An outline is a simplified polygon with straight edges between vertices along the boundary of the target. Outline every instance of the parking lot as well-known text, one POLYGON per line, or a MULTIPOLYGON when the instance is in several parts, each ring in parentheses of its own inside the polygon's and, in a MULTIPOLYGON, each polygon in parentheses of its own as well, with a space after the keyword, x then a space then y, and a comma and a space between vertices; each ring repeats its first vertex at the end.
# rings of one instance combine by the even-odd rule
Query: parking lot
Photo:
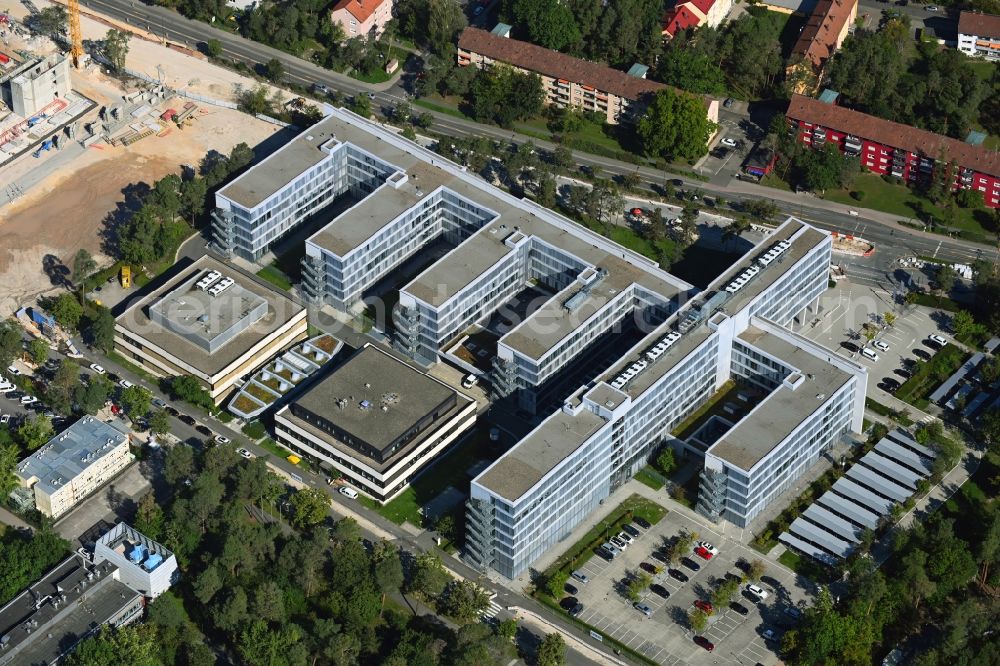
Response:
POLYGON ((758 605, 741 596, 733 599, 750 611, 746 617, 729 607, 715 610, 709 619, 710 624, 701 634, 715 645, 711 653, 693 642, 695 634, 688 626, 688 615, 696 599, 709 600, 713 589, 729 573, 739 574, 738 560, 762 559, 758 553, 705 529, 697 522, 677 512, 670 512, 662 521, 633 540, 626 550, 609 562, 595 555, 579 570, 590 579, 585 584, 571 578, 569 584, 577 589, 576 596, 584 608, 578 617, 601 635, 610 637, 662 664, 712 664, 717 663, 776 664, 780 661, 762 636, 766 629, 771 628, 780 640, 782 626, 791 622, 782 609, 802 603, 811 593, 803 585, 812 585, 777 565, 767 567, 761 584, 770 597, 758 605), (691 552, 685 556, 701 566, 697 572, 682 563, 673 568, 653 557, 653 552, 662 548, 683 531, 700 533, 699 539, 711 541, 720 551, 708 562, 691 552), (670 592, 666 599, 647 589, 641 593, 641 602, 653 609, 649 618, 634 607, 625 590, 626 581, 638 572, 644 563, 662 567, 662 571, 652 576, 654 582, 670 592), (689 580, 682 582, 668 575, 670 567, 681 571, 689 580))
POLYGON ((827 292, 821 300, 821 312, 809 319, 800 332, 809 338, 835 351, 842 356, 853 359, 869 369, 868 395, 882 402, 892 399, 884 387, 884 379, 889 378, 901 384, 906 378, 899 372, 909 360, 924 360, 934 353, 935 349, 927 343, 928 336, 935 333, 950 342, 951 337, 946 329, 948 316, 927 307, 902 305, 896 301, 894 293, 867 286, 847 283, 827 292), (875 317, 883 316, 890 311, 897 317, 892 326, 883 328, 872 342, 883 342, 889 349, 880 349, 869 343, 860 334, 865 323, 875 321, 875 317), (874 360, 863 355, 860 350, 866 346, 876 352, 878 359, 874 360))

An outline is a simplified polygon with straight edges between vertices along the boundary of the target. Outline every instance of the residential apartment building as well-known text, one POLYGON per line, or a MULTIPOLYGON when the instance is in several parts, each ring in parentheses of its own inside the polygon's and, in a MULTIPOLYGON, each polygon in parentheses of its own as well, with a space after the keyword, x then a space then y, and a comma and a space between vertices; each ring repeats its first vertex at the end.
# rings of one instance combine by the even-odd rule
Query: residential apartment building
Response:
MULTIPOLYGON (((546 104, 570 107, 601 114, 611 124, 636 122, 651 97, 667 86, 599 64, 573 57, 529 43, 508 38, 509 30, 505 29, 499 34, 471 27, 465 29, 459 38, 457 59, 460 66, 488 67, 495 63, 503 63, 519 71, 538 74, 542 81, 546 104)), ((705 97, 706 115, 713 123, 718 121, 718 100, 705 97)), ((632 71, 645 72, 645 68, 639 67, 632 71)))
POLYGON ((684 30, 692 29, 702 25, 717 27, 726 19, 733 6, 732 0, 688 0, 683 2, 678 2, 664 15, 662 33, 665 39, 671 39, 684 30))
POLYGON ((794 94, 786 114, 790 127, 799 142, 817 148, 829 143, 845 154, 859 157, 862 166, 875 173, 892 175, 910 184, 929 179, 935 170, 953 163, 955 171, 953 189, 972 188, 982 193, 986 206, 994 208, 1000 206, 1000 152, 845 108, 837 105, 794 94))
POLYGON ((341 26, 347 38, 361 37, 366 39, 370 36, 380 37, 385 28, 386 23, 392 19, 394 4, 393 0, 339 0, 332 9, 330 19, 341 26))
POLYGON ((35 666, 57 664, 81 642, 106 626, 119 627, 139 621, 149 600, 166 590, 177 578, 177 567, 173 554, 124 523, 120 524, 99 539, 94 554, 81 549, 56 566, 0 609, 0 666, 30 665, 35 666), (155 585, 147 585, 150 579, 158 580, 155 585))
POLYGON ((157 377, 194 376, 218 404, 222 403, 243 376, 254 371, 280 350, 305 338, 308 326, 306 309, 303 304, 252 274, 209 254, 178 267, 173 276, 129 306, 115 321, 115 350, 157 377))
POLYGON ((122 472, 135 459, 129 450, 129 436, 117 428, 91 416, 85 416, 16 465, 14 472, 21 486, 32 491, 36 508, 43 514, 52 518, 59 518, 96 490, 122 472))
POLYGON ((476 401, 372 345, 366 345, 342 365, 278 412, 275 417, 275 431, 278 441, 295 452, 324 464, 343 476, 351 486, 382 502, 390 501, 408 487, 410 481, 473 427, 476 420, 476 401))
POLYGON ((793 82, 793 92, 800 94, 810 94, 816 91, 819 86, 825 66, 840 47, 857 17, 858 0, 819 0, 800 33, 798 39, 791 52, 790 63, 786 71, 786 80, 793 82))
POLYGON ((706 472, 699 495, 699 511, 714 519, 724 518, 744 527, 769 502, 798 478, 842 433, 861 430, 866 379, 866 370, 783 329, 813 311, 826 287, 832 247, 830 236, 791 218, 741 261, 631 349, 607 373, 583 386, 554 413, 473 481, 467 511, 466 559, 472 564, 513 579, 550 547, 565 539, 576 525, 639 469, 659 446, 667 444, 706 458, 706 472), (756 408, 715 443, 677 440, 670 432, 732 378, 754 382, 765 395, 756 408))
POLYGON ((959 19, 957 49, 969 56, 981 58, 995 61, 1000 59, 1000 16, 968 11, 961 11, 959 19))

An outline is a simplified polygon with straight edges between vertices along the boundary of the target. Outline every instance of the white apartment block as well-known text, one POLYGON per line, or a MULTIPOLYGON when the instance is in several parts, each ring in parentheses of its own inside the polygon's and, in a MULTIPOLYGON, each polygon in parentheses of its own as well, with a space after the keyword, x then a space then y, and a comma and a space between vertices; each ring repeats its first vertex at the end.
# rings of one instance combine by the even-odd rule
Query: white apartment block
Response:
POLYGON ((969 56, 982 58, 995 61, 1000 60, 1000 16, 968 11, 962 11, 959 18, 957 49, 969 56))
POLYGON ((43 514, 52 518, 58 518, 122 471, 133 461, 134 457, 129 450, 129 436, 120 430, 91 416, 85 416, 63 432, 57 435, 27 458, 18 463, 15 472, 21 486, 33 490, 36 508, 43 514))

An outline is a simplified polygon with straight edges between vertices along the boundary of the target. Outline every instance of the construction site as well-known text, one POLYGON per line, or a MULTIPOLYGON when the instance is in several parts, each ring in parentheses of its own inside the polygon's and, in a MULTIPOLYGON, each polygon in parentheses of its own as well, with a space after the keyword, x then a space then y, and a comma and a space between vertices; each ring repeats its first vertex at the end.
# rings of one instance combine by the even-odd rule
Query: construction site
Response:
MULTIPOLYGON (((0 15, 0 175, 0 312, 5 316, 59 286, 53 278, 53 265, 69 266, 79 248, 90 250, 101 266, 112 261, 102 253, 102 235, 106 219, 126 207, 128 193, 185 168, 195 168, 210 151, 226 154, 241 141, 254 148, 283 129, 232 109, 235 87, 208 89, 188 85, 178 91, 176 71, 196 76, 200 68, 207 73, 220 68, 151 40, 133 38, 126 67, 146 74, 140 77, 111 77, 101 63, 38 35, 32 35, 23 21, 47 3, 40 1, 11 7, 0 15)), ((79 20, 80 39, 100 41, 111 23, 83 15, 79 20)))

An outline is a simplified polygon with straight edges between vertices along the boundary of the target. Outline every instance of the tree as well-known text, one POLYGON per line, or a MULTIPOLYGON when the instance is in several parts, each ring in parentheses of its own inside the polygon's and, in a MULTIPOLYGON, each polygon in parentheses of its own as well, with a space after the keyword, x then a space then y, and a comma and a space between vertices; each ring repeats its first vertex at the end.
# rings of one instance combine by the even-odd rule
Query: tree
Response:
POLYGON ((951 327, 956 337, 960 339, 965 339, 977 332, 980 327, 975 321, 970 313, 965 310, 961 310, 952 315, 951 327))
POLYGON ((756 199, 746 200, 742 205, 742 210, 750 216, 766 222, 771 221, 780 213, 779 207, 772 200, 756 199))
POLYGON ((290 499, 293 511, 292 524, 301 529, 307 529, 319 524, 325 519, 331 504, 331 498, 324 490, 307 488, 295 492, 290 499))
POLYGON ((155 498, 153 492, 148 492, 139 501, 134 525, 141 533, 150 538, 155 540, 162 539, 162 534, 165 521, 165 516, 162 508, 155 498))
POLYGON ((103 376, 94 374, 90 376, 88 381, 79 383, 73 388, 73 401, 81 412, 92 415, 97 413, 104 405, 113 390, 113 384, 103 376))
POLYGON ((123 662, 135 666, 161 666, 155 626, 149 624, 133 624, 116 628, 105 624, 96 635, 85 639, 75 647, 65 659, 66 666, 117 666, 123 662))
POLYGON ((655 464, 658 470, 663 474, 668 476, 676 470, 677 464, 673 448, 668 445, 664 445, 660 450, 655 460, 655 464))
POLYGON ((266 115, 272 112, 268 89, 264 84, 259 84, 251 88, 243 89, 239 92, 237 100, 238 108, 244 112, 253 115, 266 115))
POLYGON ((467 23, 465 15, 461 7, 451 0, 426 0, 426 22, 418 32, 424 35, 431 50, 439 55, 447 53, 453 44, 458 33, 466 27, 467 23))
POLYGON ((208 185, 205 179, 194 177, 196 178, 190 178, 182 182, 180 190, 180 199, 181 205, 186 217, 193 226, 196 219, 204 210, 206 197, 208 190, 208 185))
POLYGON ((708 621, 708 617, 706 613, 700 609, 696 609, 688 613, 688 624, 695 633, 700 633, 707 627, 708 621))
POLYGON ((170 395, 172 399, 182 400, 196 406, 202 407, 209 410, 214 410, 214 401, 209 393, 205 390, 200 382, 195 377, 188 375, 179 375, 171 378, 164 383, 164 388, 170 395))
POLYGON ((448 585, 438 604, 438 608, 445 614, 461 622, 468 622, 477 618, 489 606, 489 598, 485 591, 473 582, 466 580, 455 580, 448 585))
POLYGON ((515 121, 537 115, 541 109, 544 99, 544 92, 540 77, 536 74, 519 72, 506 65, 496 65, 487 70, 478 70, 469 90, 468 100, 472 115, 480 122, 487 121, 493 122, 503 127, 511 127, 515 121))
POLYGON ((71 278, 74 284, 82 286, 82 282, 97 268, 97 263, 87 249, 81 247, 74 256, 72 267, 71 278))
POLYGON ((390 592, 394 592, 400 588, 404 581, 403 569, 398 548, 384 540, 377 543, 372 553, 373 569, 373 575, 375 582, 382 594, 382 605, 384 607, 385 595, 390 592))
POLYGON ((834 144, 828 144, 819 149, 807 150, 801 153, 797 163, 803 183, 808 189, 821 192, 836 187, 840 182, 844 158, 834 144))
POLYGON ((410 590, 423 594, 425 598, 430 599, 440 595, 450 579, 450 575, 445 571, 441 559, 432 553, 421 553, 416 556, 413 574, 410 584, 410 590))
POLYGON ((84 340, 93 347, 109 353, 114 349, 114 327, 115 321, 109 309, 102 306, 95 306, 96 308, 88 315, 83 328, 84 340))
POLYGON ((104 56, 108 59, 113 70, 120 71, 124 69, 129 48, 129 42, 131 38, 131 33, 114 29, 110 29, 106 34, 103 49, 104 56))
POLYGON ((370 118, 372 114, 370 99, 365 95, 360 94, 354 96, 348 106, 350 110, 364 118, 370 118))
POLYGON ((545 582, 545 590, 549 595, 555 599, 559 599, 563 594, 565 586, 569 579, 569 572, 564 569, 557 569, 545 582))
POLYGON ((206 43, 206 50, 208 55, 213 58, 217 58, 223 53, 223 44, 217 39, 209 39, 206 43))
POLYGON ((70 410, 73 402, 73 397, 80 383, 79 365, 67 360, 61 360, 51 380, 45 387, 45 398, 56 411, 67 414, 70 410))
POLYGON ((45 363, 49 355, 49 345, 45 340, 37 338, 30 341, 28 349, 29 356, 31 357, 32 362, 38 365, 45 363))
POLYGON ((22 423, 17 430, 17 438, 27 450, 32 451, 36 450, 52 438, 54 432, 50 418, 43 415, 38 415, 29 418, 22 423))
POLYGON ((754 582, 759 581, 766 571, 766 565, 761 559, 754 559, 749 564, 747 575, 750 580, 754 582))
POLYGON ((169 415, 165 410, 159 409, 152 412, 148 419, 149 430, 155 435, 162 435, 168 433, 170 428, 169 415))
POLYGON ((63 40, 68 22, 68 13, 65 7, 59 6, 50 6, 44 8, 29 19, 31 26, 36 30, 41 33, 59 40, 63 40))
POLYGON ((10 320, 0 321, 0 367, 6 368, 11 365, 15 358, 19 356, 22 348, 22 335, 19 327, 10 320))
POLYGON ((0 497, 7 497, 9 493, 20 485, 20 480, 16 475, 14 470, 21 457, 20 452, 17 446, 13 444, 0 444, 0 497))
POLYGON ((580 40, 580 34, 569 6, 558 0, 513 0, 513 13, 518 24, 526 29, 531 42, 553 50, 562 50, 569 46, 577 44, 580 40))
POLYGON ((958 277, 954 268, 948 264, 943 264, 939 266, 935 275, 935 283, 936 287, 939 292, 947 293, 954 287, 958 277))
POLYGON ((183 480, 191 478, 195 470, 194 450, 189 446, 184 444, 179 444, 168 449, 165 460, 164 476, 169 484, 174 485, 183 480))
POLYGON ((49 309, 59 325, 70 330, 75 330, 79 324, 83 315, 83 308, 78 300, 74 295, 67 293, 62 293, 50 303, 49 309))
POLYGON ((627 581, 626 588, 629 599, 635 602, 639 601, 641 593, 644 590, 652 583, 652 579, 645 571, 638 571, 627 581))
POLYGON ((546 635, 539 646, 536 658, 536 662, 537 666, 563 666, 566 662, 566 647, 564 639, 560 633, 556 632, 546 635))
POLYGON ((283 78, 285 74, 285 68, 282 62, 275 57, 271 57, 266 64, 264 68, 264 74, 266 78, 275 83, 279 83, 283 78))
POLYGON ((674 46, 670 45, 660 61, 658 70, 659 80, 667 84, 692 93, 724 95, 726 91, 725 75, 715 60, 708 55, 688 46, 674 46))
POLYGON ((119 401, 126 414, 134 421, 144 416, 149 410, 151 405, 152 395, 148 390, 141 386, 133 385, 123 390, 119 397, 119 401))
POLYGON ((669 161, 678 158, 694 160, 708 153, 707 142, 717 126, 708 119, 705 110, 703 100, 693 95, 667 88, 657 93, 638 124, 637 133, 642 143, 643 149, 647 155, 659 156, 669 161))
POLYGON ((883 321, 886 326, 891 328, 895 323, 897 318, 896 314, 890 311, 886 311, 882 316, 883 321))

